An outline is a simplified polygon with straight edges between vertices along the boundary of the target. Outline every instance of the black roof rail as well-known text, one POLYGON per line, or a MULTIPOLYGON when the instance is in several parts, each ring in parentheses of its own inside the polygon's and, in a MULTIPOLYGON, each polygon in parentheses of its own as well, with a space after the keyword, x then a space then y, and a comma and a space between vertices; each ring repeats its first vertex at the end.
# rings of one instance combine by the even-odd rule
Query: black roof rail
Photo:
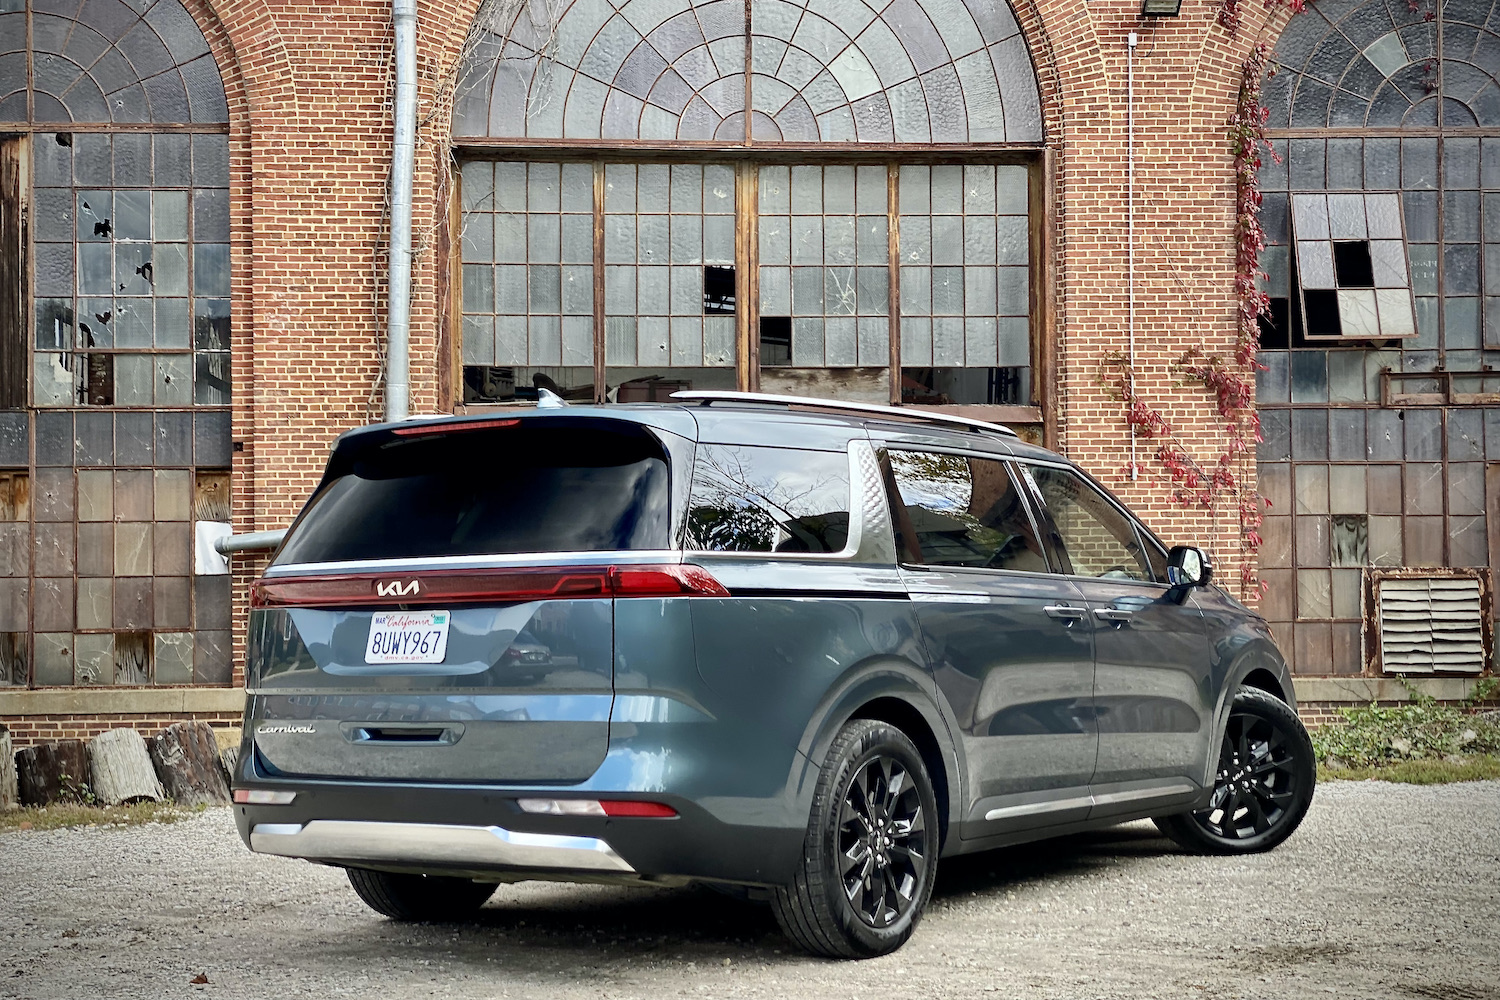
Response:
POLYGON ((681 390, 671 394, 671 399, 708 405, 717 402, 742 403, 827 410, 834 412, 848 412, 895 418, 901 420, 936 423, 973 430, 992 432, 1014 438, 1020 437, 1014 430, 1003 425, 961 416, 918 409, 786 395, 714 390, 681 390))

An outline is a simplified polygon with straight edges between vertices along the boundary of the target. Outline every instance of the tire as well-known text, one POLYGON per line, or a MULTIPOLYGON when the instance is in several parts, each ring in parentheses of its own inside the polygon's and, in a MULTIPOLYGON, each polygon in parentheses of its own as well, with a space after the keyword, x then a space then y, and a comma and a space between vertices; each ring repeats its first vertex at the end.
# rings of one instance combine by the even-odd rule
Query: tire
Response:
POLYGON ((772 890, 772 909, 786 937, 807 952, 831 958, 870 958, 894 952, 912 936, 930 897, 936 875, 939 835, 936 799, 920 752, 906 735, 886 723, 856 719, 844 727, 832 743, 816 786, 802 858, 792 883, 772 890), (872 825, 879 831, 872 843, 872 825))
POLYGON ((1152 820, 1161 832, 1189 851, 1206 854, 1233 855, 1263 852, 1275 848, 1296 830, 1310 806, 1316 783, 1316 763, 1311 741, 1295 710, 1268 692, 1244 687, 1236 693, 1221 746, 1213 793, 1208 808, 1152 820))
POLYGON ((399 921, 455 922, 471 918, 491 896, 496 888, 495 884, 474 882, 464 878, 390 873, 349 867, 347 874, 353 889, 370 908, 383 915, 399 921))

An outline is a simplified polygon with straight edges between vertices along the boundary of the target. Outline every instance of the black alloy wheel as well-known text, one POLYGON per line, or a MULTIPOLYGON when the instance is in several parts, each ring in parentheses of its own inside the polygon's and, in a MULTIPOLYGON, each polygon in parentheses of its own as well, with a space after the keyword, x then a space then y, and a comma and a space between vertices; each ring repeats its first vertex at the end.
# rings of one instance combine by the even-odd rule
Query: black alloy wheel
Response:
POLYGON ((1229 718, 1221 750, 1219 766, 1209 808, 1194 813, 1194 819, 1212 835, 1235 840, 1249 839, 1264 833, 1281 820, 1295 800, 1296 764, 1288 738, 1266 718, 1236 713, 1229 718))
POLYGON ((845 793, 840 816, 839 839, 844 895, 861 919, 872 928, 886 928, 910 911, 928 859, 928 839, 920 793, 900 760, 884 755, 870 758, 851 779, 845 793))
POLYGON ((888 723, 858 719, 850 721, 831 743, 815 789, 802 858, 790 884, 772 889, 772 909, 784 933, 797 945, 814 954, 835 958, 867 958, 892 953, 911 937, 934 887, 940 841, 935 792, 920 752, 905 734, 888 723))
POLYGON ((1266 691, 1246 688, 1236 694, 1220 746, 1213 790, 1206 807, 1193 812, 1157 819, 1156 826, 1181 845, 1195 851, 1222 854, 1251 853, 1273 849, 1298 827, 1310 804, 1316 780, 1315 759, 1309 736, 1293 709, 1266 691))

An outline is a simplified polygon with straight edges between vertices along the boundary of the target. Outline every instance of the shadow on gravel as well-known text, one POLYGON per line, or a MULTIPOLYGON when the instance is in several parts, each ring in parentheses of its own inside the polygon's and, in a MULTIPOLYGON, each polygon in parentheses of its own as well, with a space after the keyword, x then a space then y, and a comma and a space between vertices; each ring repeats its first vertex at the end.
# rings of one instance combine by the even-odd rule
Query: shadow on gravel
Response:
POLYGON ((1114 865, 1135 858, 1147 858, 1180 853, 1178 848, 1149 825, 1133 824, 946 859, 940 864, 934 899, 977 893, 980 897, 996 892, 1014 891, 1024 886, 1114 865))
MULTIPOLYGON (((748 959, 776 964, 810 960, 781 936, 768 906, 736 899, 703 887, 656 889, 555 885, 523 890, 502 886, 475 920, 459 924, 405 925, 382 921, 319 948, 325 957, 345 957, 353 961, 379 953, 399 963, 444 952, 446 962, 493 969, 495 961, 542 978, 608 976, 659 963, 711 965, 748 959)), ((934 898, 979 896, 993 898, 1091 870, 1175 852, 1175 848, 1152 829, 1124 827, 944 860, 934 898)))

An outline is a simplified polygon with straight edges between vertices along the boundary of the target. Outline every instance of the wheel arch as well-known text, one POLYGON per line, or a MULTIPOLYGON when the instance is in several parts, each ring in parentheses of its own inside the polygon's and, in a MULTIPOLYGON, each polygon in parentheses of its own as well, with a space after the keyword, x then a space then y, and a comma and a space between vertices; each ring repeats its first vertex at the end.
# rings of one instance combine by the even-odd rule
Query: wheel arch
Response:
MULTIPOLYGON (((885 722, 903 731, 916 745, 930 774, 938 802, 939 838, 946 849, 950 832, 956 833, 964 795, 960 751, 952 737, 949 722, 931 694, 931 678, 910 664, 886 664, 854 672, 827 698, 809 726, 799 749, 813 767, 821 768, 834 738, 847 723, 858 718, 885 722)), ((811 782, 807 783, 807 808, 811 808, 811 782)))

